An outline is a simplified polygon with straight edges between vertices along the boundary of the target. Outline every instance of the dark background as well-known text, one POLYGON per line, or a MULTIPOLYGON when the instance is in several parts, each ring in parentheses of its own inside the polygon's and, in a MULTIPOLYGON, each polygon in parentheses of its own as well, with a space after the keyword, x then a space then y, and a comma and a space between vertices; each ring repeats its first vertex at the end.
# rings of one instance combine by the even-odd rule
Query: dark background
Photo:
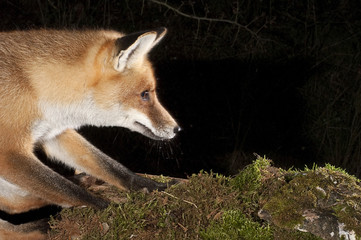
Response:
POLYGON ((20 29, 45 28, 95 29, 102 28, 130 32, 164 26, 168 28, 168 36, 150 53, 158 78, 158 95, 165 106, 178 121, 184 130, 171 142, 156 142, 139 135, 120 128, 101 128, 85 127, 79 131, 102 150, 134 171, 183 177, 203 169, 226 174, 235 174, 241 168, 255 159, 253 152, 270 157, 276 166, 285 168, 311 166, 315 162, 320 165, 326 162, 346 169, 353 174, 361 176, 360 140, 361 124, 360 34, 361 28, 361 1, 295 1, 281 0, 277 1, 205 0, 194 1, 136 0, 63 1, 53 0, 9 0, 0 2, 0 29, 4 31, 20 29))

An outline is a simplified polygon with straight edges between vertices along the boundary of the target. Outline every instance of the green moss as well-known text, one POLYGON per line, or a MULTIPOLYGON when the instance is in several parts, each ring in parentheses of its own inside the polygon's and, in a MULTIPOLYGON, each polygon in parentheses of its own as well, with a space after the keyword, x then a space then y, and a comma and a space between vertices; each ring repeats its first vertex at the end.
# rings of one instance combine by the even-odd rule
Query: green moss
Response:
POLYGON ((334 213, 340 223, 344 223, 347 230, 353 230, 359 236, 361 236, 361 208, 359 204, 361 201, 361 189, 358 178, 348 175, 344 170, 327 165, 324 167, 314 167, 311 169, 306 168, 304 171, 290 171, 285 174, 288 184, 284 184, 279 190, 268 196, 262 196, 265 203, 263 207, 272 217, 273 223, 282 228, 293 229, 297 224, 302 224, 304 220, 303 213, 309 209, 318 209, 321 211, 328 211, 334 213))
POLYGON ((61 214, 61 218, 57 218, 52 221, 52 231, 50 235, 50 239, 68 239, 74 237, 78 239, 166 239, 195 239, 199 238, 199 233, 202 229, 206 229, 210 222, 214 221, 220 218, 224 212, 233 209, 237 210, 239 204, 234 189, 229 186, 229 178, 216 174, 202 172, 191 177, 188 182, 184 183, 168 188, 166 192, 154 192, 150 194, 145 194, 133 192, 129 193, 119 192, 122 203, 111 205, 108 209, 101 211, 95 211, 90 208, 76 208, 63 210, 61 214))
POLYGON ((344 178, 350 180, 348 181, 354 182, 352 181, 359 183, 361 182, 360 179, 359 179, 354 176, 347 173, 346 170, 342 169, 343 168, 336 167, 330 164, 326 163, 324 168, 330 171, 330 173, 340 173, 344 178))
POLYGON ((339 220, 339 222, 345 224, 346 231, 347 230, 351 231, 353 230, 359 238, 357 239, 361 239, 361 224, 360 205, 361 199, 359 196, 358 202, 357 202, 350 200, 340 204, 339 204, 332 208, 335 212, 335 214, 339 220))
POLYGON ((298 224, 302 223, 304 218, 302 215, 305 209, 311 209, 315 207, 320 196, 325 196, 321 195, 318 189, 324 187, 322 183, 318 181, 318 179, 316 175, 310 172, 307 173, 301 173, 297 175, 287 184, 281 187, 280 191, 274 194, 264 206, 264 209, 269 212, 272 216, 273 220, 276 225, 288 228, 294 228, 298 224))
POLYGON ((231 184, 236 188, 243 192, 244 191, 254 192, 258 190, 261 187, 262 170, 270 166, 271 165, 270 160, 264 157, 257 155, 257 159, 251 164, 247 166, 242 170, 241 170, 239 174, 231 180, 231 184))
MULTIPOLYGON (((54 218, 51 222, 52 230, 49 235, 49 239, 152 239, 265 239, 298 239, 313 240, 318 238, 309 233, 304 233, 294 230, 295 226, 304 222, 303 214, 305 210, 315 209, 319 212, 326 211, 335 215, 341 223, 345 224, 346 230, 352 230, 361 237, 361 186, 359 181, 354 177, 347 174, 342 170, 329 165, 322 168, 315 165, 310 169, 299 171, 291 170, 285 171, 271 166, 270 161, 263 157, 258 156, 256 160, 233 178, 228 177, 218 174, 202 172, 191 176, 187 182, 170 187, 164 192, 154 192, 150 194, 145 194, 134 192, 128 193, 120 191, 115 188, 107 188, 100 191, 102 195, 117 199, 118 204, 113 204, 108 208, 102 211, 96 211, 90 208, 80 208, 64 209, 59 217, 54 218), (265 215, 257 215, 260 209, 265 210, 265 215), (270 225, 265 225, 264 221, 260 220, 259 216, 268 221, 270 225)), ((162 181, 169 180, 163 177, 162 181)))
POLYGON ((331 165, 326 165, 325 169, 329 172, 335 186, 335 194, 340 196, 336 204, 332 208, 340 223, 346 224, 345 225, 346 230, 353 230, 361 240, 361 189, 360 180, 353 176, 348 174, 343 170, 339 168, 336 168, 331 165))
POLYGON ((273 239, 273 232, 269 226, 264 227, 260 225, 260 223, 252 221, 248 218, 240 211, 235 210, 225 211, 220 222, 216 221, 212 222, 208 228, 205 231, 201 232, 201 238, 208 240, 216 240, 220 239, 225 240, 237 240, 235 239, 244 240, 264 240, 273 239))
POLYGON ((263 170, 271 165, 269 160, 264 157, 257 155, 257 159, 251 164, 246 167, 236 176, 230 180, 230 184, 239 192, 239 198, 245 203, 249 203, 254 202, 258 199, 259 191, 262 185, 262 170, 263 170))
MULTIPOLYGON (((70 224, 63 226, 63 232, 57 234, 63 237, 60 239, 66 239, 74 236, 78 239, 129 239, 134 234, 147 227, 151 223, 150 219, 158 221, 158 219, 154 218, 162 209, 157 205, 157 200, 153 198, 149 198, 142 193, 132 193, 127 195, 127 201, 123 204, 113 204, 103 211, 96 211, 90 208, 80 208, 66 209, 62 211, 62 222, 64 222, 64 218, 66 218, 70 224)), ((59 220, 53 220, 52 224, 59 229, 57 225, 59 220)))
POLYGON ((321 240, 323 239, 312 234, 307 232, 303 232, 295 230, 282 228, 276 227, 274 227, 274 239, 281 240, 321 240))

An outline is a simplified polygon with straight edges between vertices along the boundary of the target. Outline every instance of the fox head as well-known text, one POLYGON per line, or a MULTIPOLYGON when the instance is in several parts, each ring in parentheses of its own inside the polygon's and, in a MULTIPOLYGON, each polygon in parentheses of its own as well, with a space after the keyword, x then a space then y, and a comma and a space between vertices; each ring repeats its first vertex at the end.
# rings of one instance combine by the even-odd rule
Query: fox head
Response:
POLYGON ((104 74, 106 80, 101 80, 95 87, 94 95, 95 99, 111 112, 112 123, 108 125, 121 126, 140 133, 150 138, 158 140, 169 139, 173 138, 180 128, 176 122, 172 117, 159 102, 156 93, 156 82, 152 66, 147 57, 148 52, 163 38, 166 33, 166 28, 161 28, 156 30, 131 34, 123 36, 112 42, 112 49, 107 60, 107 69, 104 74))

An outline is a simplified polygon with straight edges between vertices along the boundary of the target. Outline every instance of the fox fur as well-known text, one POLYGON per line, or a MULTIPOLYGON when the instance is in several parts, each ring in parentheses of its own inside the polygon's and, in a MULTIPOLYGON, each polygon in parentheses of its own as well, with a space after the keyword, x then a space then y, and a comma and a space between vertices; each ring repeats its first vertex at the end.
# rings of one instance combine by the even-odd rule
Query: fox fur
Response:
MULTIPOLYGON (((24 212, 50 204, 54 204, 66 207, 85 205, 100 209, 107 207, 108 201, 95 196, 50 169, 35 156, 34 151, 35 146, 41 146, 49 158, 59 161, 73 168, 78 169, 120 188, 151 191, 155 189, 164 189, 167 185, 138 176, 116 161, 104 154, 75 131, 83 125, 124 127, 156 140, 172 139, 180 129, 175 121, 159 102, 156 95, 156 83, 152 66, 147 57, 148 52, 166 35, 166 28, 125 35, 116 31, 94 30, 77 31, 73 30, 37 30, 0 32, 0 210, 11 214, 24 212)), ((0 220, 0 237, 7 234, 5 229, 10 229, 10 234, 16 231, 16 226, 9 227, 9 223, 0 220)), ((23 225, 19 232, 28 232, 23 225)))

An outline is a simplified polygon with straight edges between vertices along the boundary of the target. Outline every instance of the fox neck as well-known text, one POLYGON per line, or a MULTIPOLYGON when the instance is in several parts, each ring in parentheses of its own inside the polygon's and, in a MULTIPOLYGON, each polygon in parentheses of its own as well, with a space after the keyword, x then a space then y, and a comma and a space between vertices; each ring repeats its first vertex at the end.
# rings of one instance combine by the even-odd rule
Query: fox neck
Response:
POLYGON ((53 138, 67 129, 77 129, 84 125, 103 126, 117 126, 119 121, 126 121, 126 116, 122 114, 122 107, 120 103, 112 105, 112 111, 106 110, 102 110, 101 108, 97 108, 91 95, 87 95, 84 99, 74 103, 60 104, 55 102, 41 101, 39 102, 38 107, 41 113, 41 117, 32 123, 32 137, 35 142, 43 140, 47 140, 53 138))

